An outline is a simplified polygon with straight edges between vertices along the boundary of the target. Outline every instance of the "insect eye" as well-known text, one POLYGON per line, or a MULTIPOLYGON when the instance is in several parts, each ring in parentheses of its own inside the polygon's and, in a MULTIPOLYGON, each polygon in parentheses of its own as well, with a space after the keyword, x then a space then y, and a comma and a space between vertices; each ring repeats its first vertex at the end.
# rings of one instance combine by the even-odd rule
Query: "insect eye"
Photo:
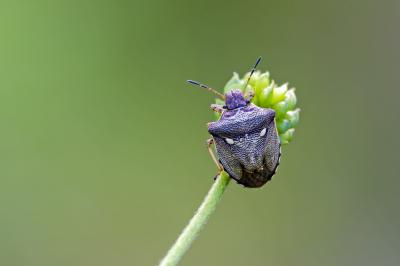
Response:
POLYGON ((229 138, 225 138, 225 140, 227 143, 231 145, 234 144, 234 140, 229 138))
POLYGON ((266 133, 266 128, 263 128, 260 133, 260 137, 264 136, 266 133))

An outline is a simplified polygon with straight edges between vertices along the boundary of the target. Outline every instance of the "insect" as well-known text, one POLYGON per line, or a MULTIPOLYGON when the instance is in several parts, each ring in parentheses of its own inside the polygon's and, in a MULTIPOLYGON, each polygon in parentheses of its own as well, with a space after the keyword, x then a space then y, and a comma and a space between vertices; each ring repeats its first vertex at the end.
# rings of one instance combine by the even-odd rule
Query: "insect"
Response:
MULTIPOLYGON (((280 154, 280 142, 275 121, 275 111, 271 109, 259 107, 250 102, 255 94, 244 95, 241 90, 232 88, 228 93, 222 94, 208 86, 192 80, 188 80, 188 82, 206 89, 212 92, 225 101, 225 105, 211 104, 211 110, 222 114, 218 121, 208 123, 208 131, 213 137, 207 140, 207 148, 213 160, 217 165, 219 172, 224 170, 236 181, 246 187, 254 188, 262 186, 272 178, 279 164, 280 154), (218 160, 211 148, 215 144, 218 160)), ((261 56, 257 60, 248 78, 244 88, 246 88, 257 66, 261 60, 261 56)))

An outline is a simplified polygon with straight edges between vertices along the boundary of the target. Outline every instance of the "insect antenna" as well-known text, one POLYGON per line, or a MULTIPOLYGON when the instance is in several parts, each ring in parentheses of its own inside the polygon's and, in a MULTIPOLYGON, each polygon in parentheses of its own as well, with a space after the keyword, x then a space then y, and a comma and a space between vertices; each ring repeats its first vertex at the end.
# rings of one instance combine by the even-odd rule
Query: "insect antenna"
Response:
POLYGON ((221 93, 204 84, 202 84, 196 81, 191 80, 187 80, 188 83, 198 86, 202 88, 204 88, 211 92, 215 94, 220 98, 223 100, 225 100, 225 96, 221 93))
POLYGON ((261 55, 257 60, 255 64, 251 70, 251 72, 243 89, 243 90, 246 89, 247 86, 252 76, 255 71, 257 66, 260 62, 262 58, 261 55))

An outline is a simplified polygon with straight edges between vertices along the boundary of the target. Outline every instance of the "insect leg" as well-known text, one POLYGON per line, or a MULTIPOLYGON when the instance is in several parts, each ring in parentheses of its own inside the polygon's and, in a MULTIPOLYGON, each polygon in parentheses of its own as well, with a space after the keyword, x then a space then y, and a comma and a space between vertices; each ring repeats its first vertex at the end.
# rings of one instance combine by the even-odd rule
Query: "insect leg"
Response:
POLYGON ((217 167, 220 172, 223 171, 223 167, 222 166, 218 161, 211 147, 212 144, 214 144, 214 140, 215 139, 211 138, 207 140, 207 148, 210 155, 212 159, 217 166, 217 167))
POLYGON ((223 106, 216 104, 211 104, 210 108, 215 112, 222 113, 224 109, 223 106))

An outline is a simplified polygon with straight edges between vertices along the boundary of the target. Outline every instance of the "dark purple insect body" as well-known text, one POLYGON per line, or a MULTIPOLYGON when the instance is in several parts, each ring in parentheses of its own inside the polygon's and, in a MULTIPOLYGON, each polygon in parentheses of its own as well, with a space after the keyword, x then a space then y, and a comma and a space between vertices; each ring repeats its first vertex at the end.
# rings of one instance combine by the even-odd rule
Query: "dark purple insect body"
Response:
POLYGON ((225 95, 225 105, 223 108, 222 115, 218 121, 209 123, 208 127, 208 131, 212 136, 215 142, 217 154, 220 162, 227 173, 240 184, 253 188, 262 186, 271 179, 274 174, 279 163, 280 153, 280 142, 275 123, 275 111, 271 109, 267 109, 258 107, 245 98, 240 90, 232 90, 225 95))
MULTIPOLYGON (((220 171, 224 170, 235 180, 246 187, 250 187, 254 188, 262 186, 272 178, 279 164, 280 154, 280 141, 275 122, 275 110, 269 109, 261 108, 251 103, 252 94, 245 98, 241 90, 231 90, 224 95, 206 85, 200 83, 192 80, 188 80, 189 83, 206 89, 214 93, 220 98, 225 100, 225 106, 215 105, 211 105, 211 109, 222 114, 219 120, 208 124, 208 132, 212 135, 212 139, 208 140, 208 148, 211 155, 218 167, 220 171), (210 146, 214 141, 218 157, 218 162, 210 146)), ((248 78, 243 90, 246 88, 255 70, 261 59, 261 56, 257 60, 248 78)))

